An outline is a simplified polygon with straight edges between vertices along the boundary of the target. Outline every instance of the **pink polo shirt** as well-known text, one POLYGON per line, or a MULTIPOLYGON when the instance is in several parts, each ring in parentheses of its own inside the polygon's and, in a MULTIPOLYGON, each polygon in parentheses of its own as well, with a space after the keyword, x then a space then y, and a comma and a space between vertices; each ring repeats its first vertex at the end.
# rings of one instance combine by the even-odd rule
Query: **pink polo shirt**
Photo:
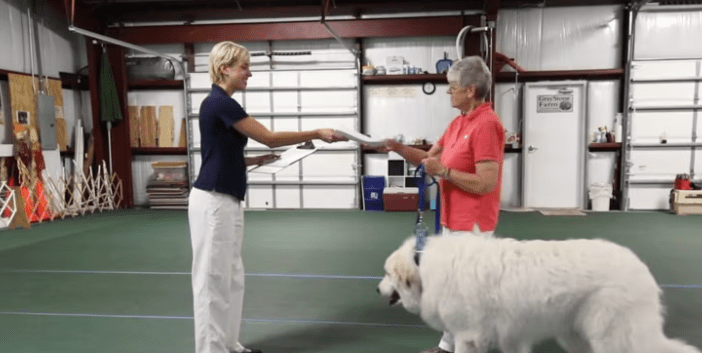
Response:
POLYGON ((495 189, 486 195, 473 194, 462 189, 447 180, 441 180, 441 223, 450 230, 472 231, 476 222, 481 231, 495 231, 499 214, 502 177, 502 169, 504 157, 504 128, 498 117, 491 108, 490 103, 484 103, 466 115, 461 115, 453 120, 441 138, 437 143, 442 147, 441 162, 450 169, 474 174, 476 163, 482 161, 496 161, 499 165, 498 179, 495 189))

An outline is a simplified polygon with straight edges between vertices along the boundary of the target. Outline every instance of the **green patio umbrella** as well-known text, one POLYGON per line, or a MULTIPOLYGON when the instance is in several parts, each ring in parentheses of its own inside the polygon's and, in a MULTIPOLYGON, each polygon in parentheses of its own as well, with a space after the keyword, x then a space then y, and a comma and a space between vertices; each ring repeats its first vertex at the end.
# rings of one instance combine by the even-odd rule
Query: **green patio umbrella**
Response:
POLYGON ((108 134, 109 172, 112 173, 111 133, 112 123, 122 120, 123 118, 121 111, 115 82, 113 74, 105 48, 103 47, 101 63, 100 78, 100 99, 101 113, 100 118, 102 122, 106 122, 108 134))

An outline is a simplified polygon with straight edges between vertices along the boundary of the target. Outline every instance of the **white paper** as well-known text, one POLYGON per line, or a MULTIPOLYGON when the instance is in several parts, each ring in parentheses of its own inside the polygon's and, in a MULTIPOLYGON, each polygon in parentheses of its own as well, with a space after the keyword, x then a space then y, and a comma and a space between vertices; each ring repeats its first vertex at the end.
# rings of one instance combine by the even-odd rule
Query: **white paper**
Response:
POLYGON ((342 136, 346 137, 350 140, 356 141, 371 146, 379 146, 384 144, 384 141, 380 139, 374 139, 358 132, 340 129, 336 129, 335 132, 342 136))
POLYGON ((280 158, 259 166, 253 166, 247 171, 254 173, 274 174, 286 168, 296 162, 306 157, 315 152, 318 148, 308 149, 297 148, 299 146, 294 146, 281 154, 280 158))

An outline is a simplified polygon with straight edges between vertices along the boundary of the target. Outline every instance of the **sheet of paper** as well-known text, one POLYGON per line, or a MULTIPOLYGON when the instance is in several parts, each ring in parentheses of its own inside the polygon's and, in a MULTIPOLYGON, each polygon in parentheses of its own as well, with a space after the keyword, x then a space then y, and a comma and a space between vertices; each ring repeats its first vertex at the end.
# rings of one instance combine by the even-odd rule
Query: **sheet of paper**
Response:
POLYGON ((248 169, 249 172, 256 173, 274 174, 286 168, 296 162, 306 157, 315 152, 318 148, 308 149, 297 148, 300 146, 294 146, 284 152, 280 156, 280 158, 260 166, 253 166, 248 169))
POLYGON ((355 131, 346 130, 342 129, 336 129, 336 132, 340 135, 344 136, 350 140, 356 141, 371 146, 379 146, 384 144, 384 141, 381 139, 375 139, 355 131))

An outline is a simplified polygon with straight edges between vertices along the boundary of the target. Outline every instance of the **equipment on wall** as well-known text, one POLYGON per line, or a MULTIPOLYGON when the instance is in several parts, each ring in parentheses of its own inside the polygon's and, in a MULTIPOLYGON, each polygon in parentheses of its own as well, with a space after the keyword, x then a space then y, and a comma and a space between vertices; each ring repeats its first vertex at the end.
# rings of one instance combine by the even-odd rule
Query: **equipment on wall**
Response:
MULTIPOLYGON (((482 54, 481 55, 485 62, 488 66, 491 73, 493 72, 493 32, 495 25, 494 21, 489 21, 486 26, 478 27, 470 25, 466 26, 459 31, 455 44, 458 61, 464 57, 464 52, 463 48, 464 44, 464 40, 467 33, 480 33, 481 43, 480 49, 482 54)), ((490 90, 487 99, 488 101, 492 101, 492 90, 490 90)), ((483 23, 485 22, 483 16, 483 23)))
POLYGON ((463 46, 465 37, 467 33, 481 33, 481 48, 482 56, 486 63, 491 66, 492 58, 492 34, 494 23, 489 26, 478 27, 470 25, 463 27, 457 36, 455 45, 456 49, 456 53, 459 60, 463 58, 464 54, 463 46), (490 39, 489 38, 488 40, 488 32, 490 39))
POLYGON ((139 57, 134 56, 126 58, 125 63, 127 70, 127 75, 130 79, 141 80, 153 79, 172 80, 175 78, 175 66, 171 60, 169 59, 158 57, 139 57))

